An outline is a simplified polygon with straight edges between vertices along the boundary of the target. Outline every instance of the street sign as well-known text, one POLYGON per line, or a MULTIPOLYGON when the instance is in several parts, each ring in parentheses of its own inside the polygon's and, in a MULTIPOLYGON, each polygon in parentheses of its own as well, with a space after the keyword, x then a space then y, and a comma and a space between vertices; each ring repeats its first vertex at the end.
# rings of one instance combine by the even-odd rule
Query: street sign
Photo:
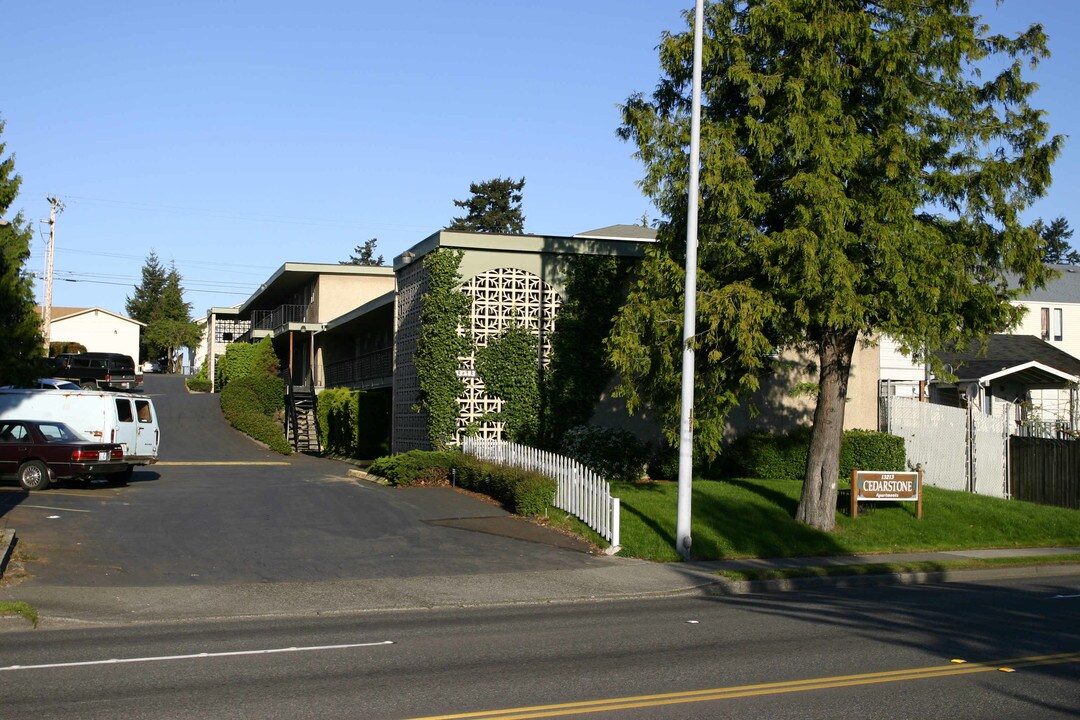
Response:
POLYGON ((922 471, 914 472, 885 472, 852 470, 850 508, 852 517, 858 517, 858 502, 876 502, 887 501, 900 502, 911 501, 916 502, 916 518, 922 518, 922 471))

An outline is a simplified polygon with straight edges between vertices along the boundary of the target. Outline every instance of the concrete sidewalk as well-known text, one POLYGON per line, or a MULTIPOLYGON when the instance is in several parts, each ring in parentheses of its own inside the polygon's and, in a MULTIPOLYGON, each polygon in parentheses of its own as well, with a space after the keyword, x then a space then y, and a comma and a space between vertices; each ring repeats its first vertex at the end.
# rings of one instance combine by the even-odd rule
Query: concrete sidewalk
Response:
MULTIPOLYGON (((894 575, 807 578, 760 581, 730 581, 715 574, 728 569, 829 566, 908 561, 945 562, 975 558, 1024 557, 1080 553, 1080 548, 1034 548, 1022 549, 956 551, 862 556, 733 560, 712 562, 658 563, 618 557, 599 557, 589 567, 548 571, 333 581, 329 582, 167 587, 56 587, 27 584, 0 588, 0 600, 22 600, 34 606, 41 617, 40 628, 52 628, 203 620, 353 614, 378 611, 591 601, 654 597, 677 594, 730 595, 758 592, 924 582, 977 582, 1008 578, 1080 575, 1080 564, 985 568, 973 570, 942 570, 894 575)), ((21 618, 0 619, 0 631, 29 628, 21 618)))

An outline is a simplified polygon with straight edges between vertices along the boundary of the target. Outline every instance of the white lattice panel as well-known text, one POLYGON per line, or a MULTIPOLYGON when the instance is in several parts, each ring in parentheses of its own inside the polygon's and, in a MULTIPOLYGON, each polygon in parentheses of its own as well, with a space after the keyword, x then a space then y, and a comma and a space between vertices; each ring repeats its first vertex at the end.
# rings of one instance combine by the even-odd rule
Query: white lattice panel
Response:
MULTIPOLYGON (((476 347, 486 347, 489 340, 514 323, 529 329, 539 339, 541 364, 546 367, 551 354, 550 339, 561 300, 557 292, 540 278, 523 270, 512 268, 500 268, 478 274, 464 284, 462 290, 472 301, 469 318, 471 336, 476 347)), ((482 421, 485 417, 501 409, 501 400, 488 395, 480 378, 475 375, 475 355, 459 359, 459 366, 464 376, 465 389, 460 399, 459 432, 471 426, 480 439, 502 439, 502 424, 482 421)))

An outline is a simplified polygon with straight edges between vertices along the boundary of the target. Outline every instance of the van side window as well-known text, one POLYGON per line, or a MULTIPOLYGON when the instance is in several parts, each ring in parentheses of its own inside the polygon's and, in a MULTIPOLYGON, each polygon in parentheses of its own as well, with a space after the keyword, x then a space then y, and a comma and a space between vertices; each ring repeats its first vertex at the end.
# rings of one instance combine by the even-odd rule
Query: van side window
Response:
POLYGON ((71 362, 71 366, 79 368, 89 368, 91 365, 89 360, 85 358, 73 358, 71 362))
POLYGON ((120 422, 133 422, 134 419, 131 406, 130 400, 126 399, 116 399, 117 416, 120 422))
POLYGON ((152 415, 149 401, 143 400, 136 400, 135 403, 139 423, 152 423, 152 415))

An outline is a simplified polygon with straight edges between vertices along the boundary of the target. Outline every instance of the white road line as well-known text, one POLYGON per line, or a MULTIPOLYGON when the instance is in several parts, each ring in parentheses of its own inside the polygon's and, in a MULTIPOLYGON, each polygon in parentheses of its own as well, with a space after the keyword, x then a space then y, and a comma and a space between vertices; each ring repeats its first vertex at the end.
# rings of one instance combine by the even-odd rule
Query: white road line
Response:
POLYGON ((68 512, 91 513, 91 510, 76 509, 34 505, 21 504, 13 507, 13 509, 24 508, 43 509, 64 512, 68 512))
POLYGON ((7 671, 49 669, 104 665, 185 660, 196 659, 303 652, 371 647, 393 645, 393 641, 335 645, 300 647, 213 653, 200 653, 184 655, 113 659, 76 662, 32 665, 13 665, 5 667, 0 667, 0 672, 7 671))
POLYGON ((1059 595, 1053 596, 1049 599, 1071 599, 1080 598, 1080 594, 1066 595, 1059 595))

